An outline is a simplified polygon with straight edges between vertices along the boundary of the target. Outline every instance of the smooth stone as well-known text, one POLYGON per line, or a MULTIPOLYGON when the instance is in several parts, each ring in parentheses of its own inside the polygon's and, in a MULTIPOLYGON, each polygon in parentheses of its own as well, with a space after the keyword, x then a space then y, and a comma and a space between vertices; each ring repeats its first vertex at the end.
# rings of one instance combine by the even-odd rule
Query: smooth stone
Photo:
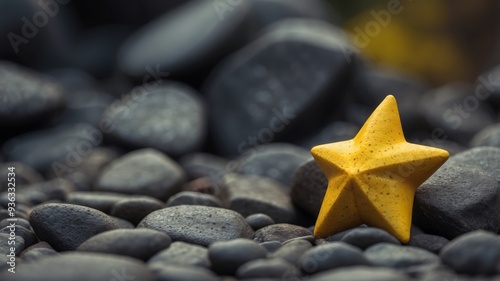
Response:
POLYGON ((500 236, 493 233, 481 230, 477 230, 460 236, 454 239, 442 248, 440 255, 442 262, 446 265, 452 268, 455 272, 473 275, 489 275, 500 274, 500 236))
POLYGON ((305 240, 296 240, 287 243, 282 246, 272 253, 270 254, 269 258, 281 258, 285 260, 294 265, 298 266, 302 255, 313 247, 311 243, 305 240))
POLYGON ((328 184, 328 180, 314 160, 310 160, 310 161, 303 163, 296 171, 293 177, 293 182, 291 190, 291 196, 293 203, 300 207, 312 215, 317 216, 319 213, 322 202, 325 195, 328 184))
POLYGON ((312 274, 323 271, 343 267, 362 265, 370 265, 370 262, 360 249, 342 242, 331 242, 331 243, 320 245, 312 248, 303 253, 299 261, 299 266, 302 272, 306 274, 312 274))
POLYGON ((371 227, 367 227, 363 228, 359 228, 353 229, 339 240, 348 244, 352 245, 364 250, 371 246, 382 242, 395 244, 400 245, 401 243, 393 236, 386 231, 378 228, 371 227))
MULTIPOLYGON (((20 206, 24 205, 27 206, 34 206, 49 201, 66 201, 67 195, 75 190, 75 186, 69 181, 62 179, 55 179, 33 184, 16 190, 16 215, 22 212, 20 206)), ((9 200, 8 192, 2 192, 0 195, 0 205, 7 207, 9 200)))
POLYGON ((254 151, 244 154, 235 160, 239 163, 237 171, 235 172, 246 175, 255 175, 270 178, 279 182, 285 186, 288 191, 292 183, 292 178, 291 176, 300 165, 304 162, 311 159, 311 154, 306 150, 300 147, 291 144, 283 143, 274 143, 255 147, 254 151))
POLYGON ((340 281, 408 281, 412 280, 404 274, 398 271, 392 269, 386 268, 374 267, 358 266, 353 267, 343 268, 325 271, 314 275, 308 280, 313 281, 333 281, 331 280, 340 281))
POLYGON ((206 267, 206 268, 210 267, 210 261, 208 257, 208 249, 201 246, 179 241, 174 241, 168 248, 163 250, 159 252, 148 260, 148 264, 151 266, 156 266, 157 264, 162 267, 170 265, 179 266, 187 266, 206 267))
MULTIPOLYGON (((0 163, 0 171, 6 171, 12 167, 16 169, 14 169, 15 175, 15 187, 25 186, 41 182, 43 181, 43 176, 29 166, 23 163, 19 162, 10 162, 6 163, 0 163)), ((8 177, 6 176, 1 180, 0 192, 7 191, 8 186, 8 177)))
MULTIPOLYGON (((31 226, 28 220, 27 219, 19 218, 15 218, 17 219, 15 222, 16 226, 20 226, 26 229, 31 230, 32 230, 31 226)), ((10 226, 12 222, 8 220, 10 218, 8 218, 0 221, 0 229, 4 228, 5 227, 10 226)))
POLYGON ((132 148, 144 148, 149 147, 159 150, 172 157, 177 157, 198 150, 205 143, 206 127, 206 111, 204 102, 196 92, 188 86, 180 83, 160 80, 155 82, 139 86, 107 108, 103 115, 103 120, 109 124, 104 131, 112 142, 132 148))
POLYGON ((244 216, 248 216, 257 213, 262 213, 268 215, 277 223, 292 223, 296 221, 297 215, 289 195, 287 194, 286 189, 281 183, 271 179, 259 176, 250 175, 228 174, 223 178, 223 185, 227 187, 229 202, 229 208, 240 213, 244 216))
POLYGON ((411 236, 407 246, 411 246, 421 248, 439 255, 440 250, 446 245, 449 243, 449 240, 441 236, 434 235, 430 234, 417 234, 411 236))
POLYGON ((73 91, 65 89, 67 94, 67 107, 66 109, 60 118, 58 125, 68 125, 80 123, 86 123, 98 128, 101 124, 102 116, 105 110, 115 99, 112 95, 98 90, 81 90, 73 91))
POLYGON ((140 196, 130 197, 122 199, 114 203, 111 208, 109 214, 126 220, 136 225, 145 217, 152 212, 166 207, 165 203, 155 198, 147 196, 140 196))
POLYGON ((169 281, 173 280, 178 281, 191 281, 195 280, 214 281, 220 281, 221 279, 211 271, 205 268, 200 267, 196 266, 176 265, 159 265, 155 264, 150 266, 150 268, 154 273, 158 281, 169 281))
POLYGON ((185 176, 184 172, 180 166, 170 158, 161 152, 155 149, 146 148, 130 152, 123 156, 115 160, 105 167, 96 184, 96 190, 101 191, 114 192, 127 194, 144 195, 150 196, 161 200, 165 200, 180 190, 182 184, 185 180, 185 176))
POLYGON ((200 193, 212 195, 216 197, 220 200, 223 207, 227 207, 229 205, 227 187, 223 185, 222 178, 215 180, 210 177, 201 177, 184 184, 182 188, 183 191, 197 192, 200 193))
POLYGON ((456 164, 465 164, 478 167, 487 172, 496 179, 499 184, 500 182, 500 148, 496 147, 474 147, 463 152, 452 156, 448 161, 447 165, 456 164))
POLYGON ((289 278, 297 278, 300 274, 296 267, 286 261, 282 259, 276 258, 272 258, 270 259, 259 259, 248 262, 239 267, 235 275, 238 279, 263 278, 281 278, 286 281, 289 278))
POLYGON ((43 259, 49 256, 59 255, 59 253, 52 248, 48 243, 42 241, 35 244, 25 249, 24 250, 18 257, 22 258, 23 262, 31 262, 43 259))
POLYGON ((274 224, 275 224, 275 221, 269 216, 265 214, 261 213, 257 213, 247 216, 245 219, 250 226, 255 230, 274 224))
MULTIPOLYGON (((64 281, 71 280, 78 281, 97 280, 101 281, 120 280, 130 280, 132 278, 143 281, 155 281, 156 279, 151 270, 141 261, 132 258, 106 254, 92 253, 69 252, 48 257, 29 263, 20 264, 16 269, 15 280, 23 281, 36 280, 64 281)), ((10 280, 6 278, 7 274, 13 274, 3 270, 0 276, 1 280, 10 280)))
POLYGON ((183 191, 176 194, 169 198, 166 204, 167 207, 182 205, 198 205, 216 207, 222 207, 222 202, 218 198, 213 195, 196 192, 188 191, 183 191))
POLYGON ((470 144, 471 147, 489 146, 500 147, 500 124, 497 123, 486 127, 480 131, 471 139, 470 144))
POLYGON ((256 39, 224 60, 211 75, 206 84, 206 92, 212 113, 210 117, 210 128, 217 151, 224 156, 234 156, 255 152, 257 146, 274 141, 289 141, 300 138, 314 131, 333 112, 339 111, 345 96, 341 90, 353 71, 355 64, 349 64, 357 58, 349 45, 346 34, 338 28, 317 20, 289 19, 275 23, 256 39))
POLYGON ((262 242, 258 244, 262 246, 269 252, 267 253, 273 253, 278 250, 278 249, 282 247, 283 244, 279 241, 265 241, 267 242, 262 242))
POLYGON ((372 246, 365 250, 365 256, 374 266, 389 267, 397 269, 402 269, 417 265, 430 264, 439 262, 439 256, 426 250, 420 248, 409 246, 402 246, 383 242, 372 246))
POLYGON ((52 247, 58 251, 68 251, 75 250, 81 244, 88 239, 99 233, 119 228, 117 224, 111 217, 100 211, 83 206, 69 204, 53 203, 48 203, 33 208, 29 218, 30 223, 33 229, 40 240, 48 242, 52 247), (77 220, 77 224, 74 223, 77 220))
POLYGON ((113 205, 121 200, 126 199, 128 195, 112 192, 88 191, 76 191, 68 194, 66 198, 66 203, 85 206, 99 210, 105 213, 109 213, 113 205))
POLYGON ((199 245, 206 246, 218 241, 225 241, 240 238, 254 239, 254 231, 240 214, 231 210, 213 207, 192 205, 180 205, 166 208, 152 212, 148 215, 136 226, 153 229, 165 232, 175 241, 182 241, 199 245))
POLYGON ((27 248, 39 242, 38 239, 33 231, 25 228, 19 225, 17 225, 17 222, 12 222, 16 224, 15 227, 11 227, 7 226, 1 229, 0 228, 0 233, 9 234, 13 232, 14 232, 16 236, 22 237, 24 241, 24 247, 27 248))
POLYGON ((437 234, 451 239, 465 233, 479 229, 489 230, 497 232, 500 226, 500 202, 498 198, 500 194, 498 183, 491 175, 476 167, 460 164, 454 161, 446 163, 439 169, 417 189, 414 202, 413 217, 414 223, 428 233, 437 234))
POLYGON ((299 142, 301 146, 309 150, 313 147, 322 144, 343 141, 353 139, 359 130, 360 128, 359 126, 349 122, 339 121, 335 121, 316 131, 299 142))
POLYGON ((135 225, 127 220, 120 218, 112 216, 110 216, 117 224, 120 228, 121 229, 134 229, 135 227, 135 225))
POLYGON ((255 232, 255 240, 258 242, 275 241, 284 242, 290 239, 298 237, 312 235, 312 233, 307 229, 303 227, 290 224, 283 223, 279 224, 275 224, 260 229, 255 232))
POLYGON ((170 246, 171 240, 169 236, 162 232, 148 229, 117 229, 98 234, 83 242, 77 249, 77 251, 91 252, 106 253, 124 256, 128 256, 146 261, 147 260, 158 252, 170 246))
POLYGON ((223 177, 226 173, 231 172, 228 166, 228 160, 213 154, 206 153, 200 152, 194 152, 183 156, 179 159, 179 163, 186 172, 189 179, 194 180, 203 177, 208 177, 215 181, 220 183, 223 177))
POLYGON ((219 275, 234 275, 240 266, 248 262, 253 260, 266 258, 267 253, 266 249, 254 241, 245 239, 233 239, 235 240, 228 241, 216 242, 210 245, 208 249, 208 255, 211 262, 211 269, 219 275))
POLYGON ((2 232, 1 234, 0 232, 0 239, 5 242, 0 244, 0 254, 3 256, 9 255, 11 253, 11 249, 14 245, 15 251, 14 250, 15 256, 19 256, 21 253, 26 247, 23 237, 16 235, 15 234, 14 239, 9 239, 11 238, 10 233, 6 233, 2 232), (9 241, 14 241, 13 245, 8 244, 9 241))

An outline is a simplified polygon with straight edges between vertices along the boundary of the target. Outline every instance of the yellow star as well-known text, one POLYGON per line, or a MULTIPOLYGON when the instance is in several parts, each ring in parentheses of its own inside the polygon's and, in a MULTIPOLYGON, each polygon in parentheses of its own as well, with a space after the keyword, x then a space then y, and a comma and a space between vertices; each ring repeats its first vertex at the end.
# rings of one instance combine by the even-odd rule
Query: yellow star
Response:
POLYGON ((442 165, 449 158, 449 153, 445 150, 405 142, 396 101, 393 95, 388 95, 370 116, 356 136, 351 140, 321 145, 312 148, 311 152, 319 166, 328 179, 328 187, 315 225, 314 236, 319 237, 325 237, 344 230, 359 226, 364 223, 386 230, 405 244, 409 241, 414 196, 416 189, 442 165))

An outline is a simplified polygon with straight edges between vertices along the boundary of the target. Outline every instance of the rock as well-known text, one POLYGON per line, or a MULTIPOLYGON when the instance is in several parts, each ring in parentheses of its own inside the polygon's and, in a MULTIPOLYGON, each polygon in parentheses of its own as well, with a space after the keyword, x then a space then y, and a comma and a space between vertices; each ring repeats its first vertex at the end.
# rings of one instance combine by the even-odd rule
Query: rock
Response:
POLYGON ((313 281, 329 281, 333 280, 338 281, 408 281, 412 280, 404 274, 398 271, 392 269, 386 268, 382 268, 362 266, 357 266, 353 267, 343 268, 338 269, 325 271, 314 275, 308 280, 313 281))
POLYGON ((268 215, 277 223, 292 223, 296 221, 296 214, 290 198, 281 183, 259 176, 228 174, 223 178, 223 185, 227 187, 229 202, 229 208, 238 212, 244 216, 248 216, 255 213, 262 213, 268 215))
MULTIPOLYGON (((39 173, 28 166, 20 162, 10 162, 6 163, 0 163, 0 171, 7 171, 9 168, 14 167, 15 177, 15 186, 18 187, 25 186, 41 182, 43 181, 43 177, 39 173)), ((0 188, 0 192, 7 191, 8 185, 8 178, 7 176, 2 180, 0 188)))
POLYGON ((266 258, 267 253, 266 249, 252 240, 242 239, 234 239, 236 240, 218 242, 212 243, 208 249, 208 254, 212 265, 211 269, 219 275, 234 275, 239 267, 249 261, 266 258))
POLYGON ((306 228, 290 224, 282 223, 280 224, 276 224, 265 227, 260 229, 255 232, 255 240, 259 242, 274 241, 284 242, 290 239, 303 236, 312 235, 312 233, 306 228))
POLYGON ((325 195, 328 184, 328 180, 314 160, 310 160, 310 161, 303 163, 297 170, 294 175, 291 191, 291 196, 293 203, 294 203, 305 210, 312 215, 317 216, 319 213, 322 202, 325 195))
POLYGON ((313 147, 317 145, 348 140, 354 138, 360 128, 359 126, 348 122, 339 121, 335 121, 318 130, 305 138, 299 142, 301 146, 309 150, 313 147))
POLYGON ((471 147, 488 146, 500 147, 500 124, 496 123, 485 128, 478 132, 471 140, 470 145, 471 147))
POLYGON ((23 227, 19 225, 17 225, 17 222, 12 222, 15 223, 15 227, 9 226, 3 227, 5 228, 0 229, 0 233, 9 234, 13 232, 14 232, 16 236, 23 238, 24 242, 24 248, 27 248, 37 243, 38 239, 34 233, 30 230, 23 227))
POLYGON ((270 254, 270 258, 279 258, 283 259, 287 261, 291 264, 298 266, 301 258, 304 253, 312 248, 312 244, 305 240, 296 240, 287 243, 282 246, 272 253, 270 254))
POLYGON ((197 179, 203 177, 209 177, 214 181, 220 183, 223 177, 226 173, 230 172, 227 165, 228 164, 228 160, 218 156, 211 154, 199 152, 195 152, 193 153, 187 154, 179 159, 179 163, 186 172, 188 178, 192 180, 197 179))
POLYGON ((213 73, 207 82, 207 94, 212 112, 210 119, 210 125, 216 147, 222 155, 231 156, 255 152, 257 146, 274 141, 288 141, 302 137, 317 128, 327 116, 339 109, 344 98, 341 88, 350 77, 355 64, 349 64, 355 59, 344 32, 324 22, 312 20, 290 19, 276 23, 257 39, 224 60, 213 73), (301 55, 295 55, 299 49, 301 55))
MULTIPOLYGON (((74 185, 70 182, 66 180, 60 179, 51 180, 33 184, 16 190, 16 213, 18 217, 21 212, 20 206, 24 205, 27 206, 32 206, 37 205, 50 200, 61 201, 66 201, 67 195, 74 191, 75 189, 74 185)), ((8 198, 8 192, 0 193, 0 205, 7 206, 8 198)))
POLYGON ((446 165, 456 164, 456 163, 469 165, 476 166, 489 173, 500 183, 500 148, 494 147, 475 147, 461 153, 454 155, 447 161, 446 165))
POLYGON ((274 143, 255 147, 255 152, 244 154, 236 160, 239 164, 238 168, 235 172, 246 175, 255 175, 270 178, 279 182, 285 186, 287 190, 291 187, 294 171, 304 162, 311 159, 311 154, 306 150, 291 144, 283 143, 274 143))
POLYGON ((126 220, 132 222, 135 226, 147 215, 152 212, 166 207, 165 203, 155 198, 147 196, 137 196, 119 200, 113 204, 109 214, 126 220))
POLYGON ((151 266, 157 266, 162 267, 170 265, 177 266, 187 266, 206 267, 206 268, 210 267, 210 261, 208 257, 208 249, 204 247, 200 246, 179 241, 171 243, 170 247, 159 252, 148 260, 148 264, 151 266))
POLYGON ((439 261, 439 257, 433 253, 419 248, 408 246, 402 246, 383 242, 372 246, 365 250, 365 256, 373 265, 398 269, 403 269, 411 266, 438 263, 439 261))
POLYGON ((11 252, 11 246, 15 245, 15 250, 14 252, 16 256, 19 256, 26 246, 23 237, 16 235, 14 235, 13 239, 11 239, 13 236, 10 235, 10 233, 1 232, 0 235, 0 239, 1 239, 6 242, 0 244, 0 254, 3 256, 9 255, 11 252), (15 241, 15 243, 16 244, 10 245, 9 246, 8 241, 15 241))
POLYGON ((60 254, 52 248, 48 243, 44 242, 39 242, 25 249, 19 256, 25 262, 31 262, 43 259, 49 256, 53 256, 58 255, 60 254))
POLYGON ((77 192, 72 192, 67 195, 66 200, 67 203, 72 204, 85 206, 96 209, 109 214, 111 209, 114 204, 118 202, 127 198, 128 196, 124 194, 112 192, 86 191, 75 191, 77 192))
POLYGON ((91 252, 106 253, 124 256, 128 256, 146 261, 147 260, 158 252, 170 246, 171 240, 169 236, 162 232, 148 229, 117 229, 98 234, 83 242, 77 249, 78 251, 91 252))
POLYGON ((193 266, 165 265, 154 265, 150 267, 157 277, 157 281, 167 281, 171 280, 182 281, 191 281, 196 280, 213 281, 217 281, 222 280, 211 271, 207 269, 201 267, 193 266))
POLYGON ((19 131, 28 127, 35 127, 44 123, 49 123, 62 112, 66 104, 65 94, 62 88, 56 83, 43 75, 10 62, 6 61, 0 61, 0 91, 2 94, 2 103, 0 109, 0 117, 3 121, 0 127, 4 130, 19 131))
MULTIPOLYGON (((77 281, 96 280, 108 281, 111 280, 132 280, 129 278, 145 281, 155 281, 156 279, 150 269, 143 263, 136 259, 121 256, 92 253, 67 252, 59 255, 52 256, 29 263, 20 264, 16 269, 15 280, 23 281, 34 280, 43 280, 62 281, 73 280, 77 281), (47 270, 49 269, 58 269, 56 270, 47 270)), ((12 273, 5 271, 1 271, 0 278, 5 279, 7 275, 12 273)))
POLYGON ((69 125, 81 123, 85 123, 98 128, 101 124, 101 118, 105 110, 115 99, 112 95, 98 90, 71 90, 65 89, 67 94, 67 107, 66 109, 60 118, 58 125, 69 125))
POLYGON ((187 86, 179 83, 163 81, 158 81, 136 87, 129 93, 106 109, 101 122, 108 124, 103 130, 114 142, 133 148, 143 148, 148 147, 157 149, 172 157, 176 157, 199 149, 205 141, 206 127, 206 115, 204 103, 196 92, 187 86))
POLYGON ((356 228, 349 232, 339 240, 341 241, 357 247, 364 250, 373 245, 384 242, 398 245, 402 244, 397 239, 386 231, 378 228, 370 227, 366 227, 362 228, 356 228))
POLYGON ((409 240, 408 245, 411 246, 421 248, 428 251, 432 252, 436 254, 439 254, 440 250, 447 244, 448 244, 449 240, 443 237, 435 235, 427 234, 418 234, 410 236, 410 242, 409 240))
POLYGON ((218 241, 225 241, 240 238, 245 238, 252 239, 255 233, 241 215, 234 211, 225 209, 212 207, 191 205, 180 205, 166 208, 152 212, 141 221, 137 227, 141 227, 153 229, 165 232, 175 241, 181 241, 206 246, 218 241))
POLYGON ((413 216, 414 223, 428 233, 437 234, 450 239, 471 231, 479 229, 490 230, 496 232, 500 225, 500 202, 499 198, 500 192, 497 181, 489 174, 478 168, 461 164, 453 161, 446 163, 418 188, 415 196, 413 216))
POLYGON ((120 218, 112 216, 110 216, 117 224, 120 228, 121 229, 134 229, 135 227, 136 226, 127 220, 120 218))
POLYGON ((160 199, 165 200, 180 190, 181 185, 185 179, 185 175, 181 168, 171 159, 159 151, 152 149, 142 149, 133 151, 115 160, 104 169, 96 184, 96 189, 100 191, 116 192, 119 193, 145 195, 160 199))
POLYGON ((239 267, 236 273, 236 277, 240 279, 261 278, 283 278, 285 281, 289 278, 297 278, 300 274, 295 266, 294 266, 282 259, 258 259, 246 263, 239 267))
POLYGON ((331 242, 331 243, 320 245, 306 251, 301 257, 299 261, 299 266, 302 272, 308 274, 312 274, 331 269, 349 266, 364 265, 369 265, 371 264, 365 256, 362 251, 355 247, 342 242, 331 242))
POLYGON ((182 205, 198 205, 216 207, 222 207, 222 202, 216 197, 212 195, 189 191, 182 191, 169 198, 167 202, 167 207, 182 205))
POLYGON ((487 275, 500 274, 500 237, 496 234, 481 230, 477 230, 463 235, 456 238, 442 248, 440 255, 442 262, 458 273, 473 275, 487 275))
MULTIPOLYGON (((15 218, 17 219, 15 222, 16 226, 20 226, 26 229, 31 230, 32 230, 31 226, 28 220, 21 218, 15 218)), ((12 222, 8 220, 8 218, 0 221, 0 229, 4 228, 5 227, 10 226, 12 222)))
POLYGON ((273 253, 279 249, 282 245, 283 244, 279 241, 265 241, 267 242, 262 242, 258 244, 262 246, 269 252, 267 253, 273 253))
POLYGON ((256 213, 246 217, 245 219, 250 226, 255 230, 257 230, 264 227, 275 224, 275 221, 269 216, 265 214, 261 213, 256 213))
POLYGON ((95 209, 77 205, 56 203, 48 203, 33 208, 29 218, 30 223, 35 233, 41 240, 49 243, 52 247, 58 251, 67 251, 74 250, 82 243, 88 239, 102 232, 119 228, 115 221, 110 217, 102 212, 95 209))

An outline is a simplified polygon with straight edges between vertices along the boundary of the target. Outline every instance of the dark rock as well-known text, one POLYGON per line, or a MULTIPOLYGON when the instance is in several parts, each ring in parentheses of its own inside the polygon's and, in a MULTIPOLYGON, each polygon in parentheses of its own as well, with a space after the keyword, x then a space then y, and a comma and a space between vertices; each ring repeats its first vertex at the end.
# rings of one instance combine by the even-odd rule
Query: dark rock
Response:
POLYGON ((50 203, 35 207, 31 212, 29 220, 35 233, 41 240, 49 243, 52 247, 58 251, 63 251, 74 250, 82 243, 91 237, 102 232, 119 228, 115 221, 107 215, 95 209, 71 204, 50 203))
POLYGON ((299 266, 300 259, 305 252, 312 248, 312 244, 305 240, 296 240, 287 243, 282 246, 275 251, 271 255, 270 253, 270 258, 281 258, 285 260, 294 265, 299 266))
POLYGON ((472 139, 470 143, 470 147, 489 146, 500 147, 500 124, 496 123, 498 124, 491 125, 483 129, 476 134, 472 139))
POLYGON ((179 241, 171 243, 170 247, 159 252, 148 260, 148 264, 151 266, 157 266, 161 267, 170 265, 179 266, 187 266, 206 267, 210 267, 210 261, 208 257, 208 249, 204 247, 200 246, 179 241))
POLYGON ((72 204, 85 206, 96 209, 109 214, 111 209, 114 204, 129 197, 125 194, 110 192, 88 191, 75 191, 77 192, 72 192, 67 195, 66 200, 67 203, 72 204))
POLYGON ((191 205, 180 205, 166 208, 152 212, 141 221, 137 227, 143 227, 157 230, 165 232, 175 241, 184 241, 190 243, 206 246, 218 241, 224 241, 239 238, 245 238, 252 239, 255 233, 241 215, 234 211, 225 209, 212 207, 191 205))
POLYGON ((238 268, 245 263, 253 260, 265 258, 267 254, 266 249, 253 241, 245 239, 235 239, 235 240, 212 243, 208 249, 208 254, 212 265, 211 269, 219 275, 234 275, 238 268))
POLYGON ((370 263, 361 250, 355 247, 342 242, 333 242, 326 244, 320 245, 306 251, 301 257, 299 263, 301 271, 307 274, 312 274, 323 271, 336 268, 343 267, 361 265, 370 265, 370 263))
POLYGON ((169 198, 167 202, 167 207, 182 205, 198 205, 216 207, 222 207, 222 202, 218 198, 213 195, 196 192, 188 191, 183 191, 176 194, 169 198))
POLYGON ((229 202, 229 208, 238 212, 244 216, 248 216, 255 213, 262 213, 268 215, 277 223, 292 223, 296 221, 296 215, 295 210, 290 198, 282 184, 271 179, 258 176, 229 174, 224 177, 223 185, 227 187, 229 202))
POLYGON ((274 241, 278 241, 283 242, 293 238, 310 235, 313 235, 309 230, 303 227, 295 225, 282 223, 280 224, 276 224, 265 227, 260 229, 255 232, 255 240, 259 242, 274 241))
POLYGON ((478 167, 487 172, 492 176, 500 183, 500 148, 494 147, 475 147, 461 153, 454 155, 447 161, 446 165, 459 164, 464 164, 478 167))
POLYGON ((98 180, 95 188, 100 191, 118 192, 119 193, 145 195, 157 198, 161 200, 165 200, 180 190, 181 185, 185 179, 185 175, 182 169, 171 159, 159 151, 152 149, 143 149, 133 151, 115 160, 105 168, 98 180))
POLYGON ((1 234, 0 232, 0 239, 5 242, 0 244, 0 254, 3 256, 9 255, 11 253, 10 249, 14 246, 15 250, 14 252, 16 256, 19 256, 21 252, 26 248, 24 239, 20 236, 15 235, 14 237, 10 235, 10 233, 6 233, 2 232, 1 234), (7 241, 14 241, 14 245, 9 245, 7 241), (13 239, 9 239, 12 238, 13 237, 13 239))
POLYGON ((83 242, 77 249, 78 251, 106 253, 132 257, 138 259, 147 260, 158 252, 170 246, 171 240, 169 236, 162 232, 148 229, 117 229, 98 234, 83 242))
POLYGON ((304 149, 287 143, 275 143, 255 147, 254 153, 246 153, 236 160, 239 164, 238 168, 235 172, 246 175, 255 175, 270 178, 282 183, 288 191, 292 183, 293 175, 298 167, 304 162, 312 158, 310 153, 304 149))
POLYGON ((326 117, 340 108, 343 98, 341 88, 346 80, 350 79, 350 74, 355 64, 349 64, 355 59, 354 52, 349 47, 346 35, 340 30, 324 22, 312 20, 290 19, 274 24, 260 37, 226 59, 211 76, 207 83, 207 93, 212 111, 210 123, 217 149, 221 154, 230 156, 255 152, 256 146, 273 141, 287 141, 300 138, 317 128, 326 117))
MULTIPOLYGON (((19 187, 33 184, 38 183, 43 181, 43 177, 39 173, 28 166, 22 163, 18 162, 12 162, 8 163, 0 163, 0 171, 8 171, 8 168, 14 167, 15 179, 15 187, 19 188, 19 187)), ((8 186, 8 178, 10 177, 5 176, 2 180, 0 188, 0 192, 7 191, 8 186)))
POLYGON ((417 234, 411 236, 409 241, 408 244, 410 246, 421 248, 439 255, 440 250, 447 244, 448 244, 449 240, 443 237, 435 235, 427 234, 417 234))
POLYGON ((451 241, 441 250, 440 255, 442 262, 458 273, 463 273, 471 275, 487 275, 500 274, 500 237, 496 234, 481 230, 471 232, 458 237, 451 241))
POLYGON ((294 266, 282 259, 258 259, 246 263, 239 267, 236 273, 236 277, 240 279, 261 278, 283 278, 285 281, 289 278, 297 278, 300 274, 295 266, 294 266))
MULTIPOLYGON (((26 229, 31 230, 32 230, 31 226, 28 220, 20 218, 15 218, 17 219, 15 222, 16 226, 20 226, 26 229)), ((10 226, 12 222, 7 219, 4 219, 0 221, 0 229, 4 228, 5 227, 10 226)))
POLYGON ((104 113, 102 122, 107 124, 103 131, 108 134, 112 141, 134 148, 142 148, 149 147, 157 149, 173 157, 179 156, 199 149, 205 141, 206 127, 206 116, 204 103, 196 92, 187 86, 179 83, 163 81, 162 80, 139 86, 131 90, 131 92, 112 104, 104 113))
POLYGON ((21 257, 23 261, 28 262, 30 262, 43 259, 47 257, 48 256, 59 255, 59 253, 52 248, 48 243, 44 242, 39 242, 27 248, 21 253, 19 257, 21 257))
POLYGON ((255 230, 274 224, 275 224, 275 221, 269 216, 265 214, 261 213, 256 213, 246 217, 245 219, 250 226, 255 230))
POLYGON ((24 241, 24 247, 26 248, 31 246, 37 243, 38 239, 34 233, 30 230, 23 227, 19 225, 17 225, 17 222, 13 222, 15 225, 15 227, 9 226, 3 227, 5 228, 0 229, 0 233, 9 234, 13 232, 17 236, 22 237, 24 241))
POLYGON ((157 210, 164 208, 166 205, 161 201, 155 198, 147 196, 136 196, 123 199, 118 201, 114 203, 110 211, 110 215, 118 217, 127 220, 136 225, 146 216, 150 213, 157 210))
POLYGON ((381 242, 390 243, 398 245, 402 244, 397 239, 386 231, 378 228, 370 227, 366 227, 362 228, 356 228, 349 232, 339 240, 341 241, 357 247, 363 250, 371 246, 381 242))
POLYGON ((340 121, 336 121, 320 129, 312 134, 299 142, 302 147, 309 149, 317 145, 348 140, 354 138, 358 131, 359 131, 360 127, 354 124, 347 122, 340 121))
POLYGON ((413 215, 414 223, 429 233, 441 235, 449 239, 474 230, 481 229, 490 230, 496 232, 500 225, 500 202, 499 198, 500 192, 497 181, 489 174, 478 168, 457 163, 453 161, 444 165, 416 190, 413 215))
POLYGON ((305 236, 295 237, 287 240, 283 242, 283 245, 285 245, 292 242, 299 240, 303 240, 308 242, 312 244, 314 244, 316 240, 314 236, 312 235, 307 235, 305 236))
MULTIPOLYGON (((24 205, 29 206, 33 206, 50 200, 61 201, 66 201, 67 195, 74 191, 75 189, 74 185, 70 182, 66 180, 60 179, 54 179, 47 181, 33 184, 16 190, 16 213, 18 217, 21 212, 21 208, 18 207, 24 205)), ((8 192, 0 193, 0 205, 8 206, 8 192)))
POLYGON ((272 253, 278 250, 282 245, 283 244, 279 241, 265 241, 267 242, 262 242, 258 244, 262 246, 268 251, 268 253, 272 253))
MULTIPOLYGON (((62 281, 73 280, 77 281, 96 280, 108 281, 111 280, 132 280, 129 278, 145 281, 155 281, 156 279, 150 269, 143 263, 136 259, 121 256, 91 253, 68 252, 60 255, 56 255, 48 257, 29 263, 20 264, 16 269, 15 280, 23 281, 34 280, 43 280, 62 281), (47 270, 49 269, 58 269, 56 270, 47 270)), ((6 271, 1 271, 0 278, 5 281, 7 274, 13 274, 6 271)))
POLYGON ((384 242, 372 246, 365 250, 365 255, 367 258, 373 265, 398 269, 403 269, 411 266, 436 263, 439 262, 439 257, 435 254, 419 248, 408 246, 404 246, 386 243, 384 242))
POLYGON ((196 280, 213 281, 217 281, 222 280, 211 271, 207 269, 200 267, 195 266, 173 265, 155 265, 157 264, 150 266, 150 268, 155 274, 157 278, 157 281, 167 281, 171 280, 180 281, 191 281, 196 280))
POLYGON ((383 268, 360 266, 355 267, 343 268, 322 272, 314 275, 308 280, 313 281, 329 281, 333 280, 338 281, 408 281, 412 280, 404 274, 398 271, 391 269, 387 268, 383 268))
POLYGON ((112 216, 110 216, 116 223, 120 228, 121 229, 134 229, 135 227, 135 225, 127 220, 120 218, 112 216))
POLYGON ((293 202, 311 214, 317 216, 324 198, 328 184, 328 180, 314 160, 303 163, 296 171, 294 177, 291 192, 291 197, 293 202))
POLYGON ((220 183, 222 179, 225 174, 233 170, 229 171, 229 168, 234 169, 227 166, 228 160, 212 154, 197 152, 194 153, 191 153, 184 156, 179 159, 179 163, 186 172, 189 179, 193 180, 202 177, 208 177, 215 181, 220 183))

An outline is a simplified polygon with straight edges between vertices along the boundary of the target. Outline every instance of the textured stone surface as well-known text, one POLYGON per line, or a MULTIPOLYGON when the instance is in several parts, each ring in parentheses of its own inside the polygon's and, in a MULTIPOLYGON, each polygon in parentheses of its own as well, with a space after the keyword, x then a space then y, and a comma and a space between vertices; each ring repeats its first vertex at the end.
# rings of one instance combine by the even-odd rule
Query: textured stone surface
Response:
POLYGON ((265 227, 260 229, 255 232, 255 240, 259 242, 274 241, 278 241, 283 242, 293 238, 311 235, 313 234, 306 228, 290 224, 282 223, 280 224, 276 224, 265 227))
POLYGON ((180 241, 174 241, 168 248, 163 250, 159 252, 148 260, 148 264, 152 266, 156 266, 161 267, 170 265, 177 266, 187 266, 206 267, 206 268, 210 267, 210 261, 208 257, 208 249, 204 247, 180 241))
POLYGON ((305 210, 316 217, 319 213, 320 207, 326 192, 328 181, 326 177, 320 169, 316 162, 313 159, 302 164, 297 170, 294 175, 291 193, 291 197, 294 203, 305 210))

